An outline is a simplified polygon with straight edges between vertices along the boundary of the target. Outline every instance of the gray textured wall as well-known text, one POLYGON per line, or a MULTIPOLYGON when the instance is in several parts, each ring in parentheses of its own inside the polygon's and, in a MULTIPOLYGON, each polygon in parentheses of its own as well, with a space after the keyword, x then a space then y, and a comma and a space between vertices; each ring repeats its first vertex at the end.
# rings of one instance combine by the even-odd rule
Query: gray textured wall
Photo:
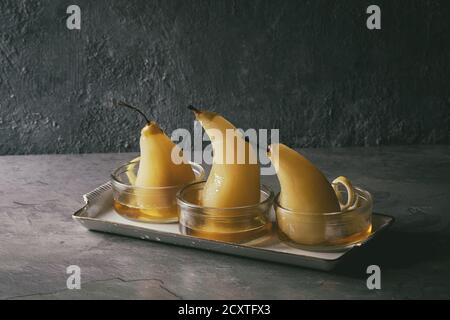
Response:
POLYGON ((140 121, 136 114, 123 110, 112 110, 108 106, 113 96, 141 106, 169 132, 178 127, 192 128, 192 116, 184 107, 192 102, 222 113, 240 127, 281 128, 281 138, 286 143, 297 146, 326 146, 431 143, 449 143, 450 111, 450 12, 445 1, 336 1, 332 0, 300 1, 246 1, 242 0, 204 1, 126 1, 49 1, 1 0, 0 5, 0 154, 128 151, 137 150, 140 121), (382 7, 382 31, 368 31, 365 26, 365 9, 372 2, 382 7), (82 8, 82 31, 69 31, 65 25, 67 6, 74 3, 82 8))

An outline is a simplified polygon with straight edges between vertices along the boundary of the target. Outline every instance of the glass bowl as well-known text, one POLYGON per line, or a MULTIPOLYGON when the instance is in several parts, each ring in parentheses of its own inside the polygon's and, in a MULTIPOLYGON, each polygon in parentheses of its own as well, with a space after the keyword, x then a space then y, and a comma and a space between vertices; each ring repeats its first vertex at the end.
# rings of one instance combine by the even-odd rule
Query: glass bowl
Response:
POLYGON ((197 237, 233 243, 252 243, 264 240, 271 234, 272 226, 272 222, 270 216, 274 195, 272 191, 263 185, 261 188, 261 198, 260 203, 249 206, 226 208, 203 207, 201 204, 202 194, 205 183, 205 181, 190 184, 181 189, 177 196, 177 200, 180 212, 179 216, 180 230, 183 234, 189 235, 197 237))
MULTIPOLYGON (((279 193, 277 196, 274 204, 280 239, 296 247, 321 251, 332 251, 345 248, 363 240, 370 235, 372 228, 372 214, 373 202, 371 194, 367 191, 355 187, 355 203, 349 208, 341 212, 325 213, 315 213, 294 211, 282 207, 279 203, 279 193)), ((342 199, 342 194, 337 198, 342 199)))
MULTIPOLYGON (((157 223, 170 223, 178 221, 178 208, 176 198, 177 193, 184 185, 169 186, 163 187, 137 187, 133 185, 137 175, 137 171, 139 167, 139 160, 132 160, 113 171, 111 177, 113 196, 113 205, 117 213, 126 218, 142 222, 157 223)), ((195 181, 203 180, 205 173, 203 167, 195 163, 189 161, 195 175, 195 181)))

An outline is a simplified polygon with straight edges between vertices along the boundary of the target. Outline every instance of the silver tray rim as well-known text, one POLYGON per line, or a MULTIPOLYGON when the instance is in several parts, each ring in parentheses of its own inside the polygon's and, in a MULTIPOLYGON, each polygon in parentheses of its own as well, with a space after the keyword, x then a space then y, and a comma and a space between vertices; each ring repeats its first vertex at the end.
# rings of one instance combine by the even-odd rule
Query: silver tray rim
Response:
MULTIPOLYGON (((323 268, 311 267, 317 269, 328 271, 332 269, 351 252, 355 249, 360 248, 386 230, 395 222, 395 217, 373 211, 373 215, 381 216, 388 220, 383 226, 362 241, 350 245, 347 249, 343 250, 341 255, 333 259, 327 259, 304 255, 297 255, 285 252, 268 250, 260 247, 251 246, 201 238, 188 235, 184 235, 167 232, 159 230, 151 229, 152 233, 177 239, 190 239, 184 244, 176 244, 172 242, 164 241, 155 241, 151 239, 143 239, 137 236, 125 235, 120 233, 93 228, 91 225, 87 225, 83 222, 93 222, 111 226, 111 225, 130 230, 146 232, 150 231, 150 229, 117 222, 113 222, 94 217, 83 216, 82 214, 91 203, 91 195, 101 193, 107 192, 112 189, 109 181, 90 192, 83 195, 85 205, 72 214, 72 218, 88 230, 130 237, 155 242, 161 242, 166 244, 203 250, 242 257, 246 257, 245 255, 237 253, 229 253, 209 248, 205 246, 199 247, 192 245, 192 239, 200 243, 211 244, 217 246, 225 246, 244 251, 248 250, 257 252, 261 255, 268 254, 287 257, 300 257, 305 260, 320 262, 327 262, 333 264, 328 267, 323 268)), ((272 259, 267 259, 256 257, 248 256, 249 259, 256 259, 279 263, 312 268, 301 264, 286 262, 286 259, 279 261, 272 259)), ((309 250, 304 248, 298 248, 302 250, 309 250)))

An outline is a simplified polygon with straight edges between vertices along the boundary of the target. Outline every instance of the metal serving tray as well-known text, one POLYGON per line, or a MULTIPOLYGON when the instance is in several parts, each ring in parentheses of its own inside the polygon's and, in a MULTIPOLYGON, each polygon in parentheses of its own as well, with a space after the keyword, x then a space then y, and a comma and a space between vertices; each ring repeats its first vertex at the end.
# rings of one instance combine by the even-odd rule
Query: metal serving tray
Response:
POLYGON ((218 252, 233 255, 294 265, 327 271, 332 270, 348 253, 356 248, 361 247, 376 236, 393 222, 394 218, 386 215, 374 213, 372 218, 373 230, 371 236, 363 241, 336 252, 316 252, 292 247, 280 241, 275 232, 269 240, 257 245, 240 245, 218 241, 208 240, 181 234, 177 223, 167 224, 158 224, 144 223, 128 220, 116 213, 112 206, 113 202, 111 184, 108 182, 83 196, 86 205, 73 214, 73 218, 89 230, 98 231, 138 238, 145 240, 156 241, 181 246, 218 252))

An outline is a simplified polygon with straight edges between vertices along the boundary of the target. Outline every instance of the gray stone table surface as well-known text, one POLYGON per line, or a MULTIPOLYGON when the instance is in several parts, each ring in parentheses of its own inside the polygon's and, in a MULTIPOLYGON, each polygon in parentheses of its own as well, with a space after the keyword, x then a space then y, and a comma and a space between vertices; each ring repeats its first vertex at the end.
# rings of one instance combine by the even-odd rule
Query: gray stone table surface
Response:
MULTIPOLYGON (((330 179, 343 174, 358 185, 370 190, 374 195, 376 211, 396 216, 396 222, 385 234, 330 273, 230 256, 88 231, 71 219, 71 214, 83 205, 82 195, 107 180, 112 169, 136 154, 45 155, 33 156, 0 156, 0 299, 76 299, 80 298, 173 299, 215 298, 219 299, 262 298, 286 299, 311 298, 375 298, 450 298, 450 146, 402 146, 396 147, 362 148, 306 149, 301 151, 319 166, 330 179), (66 267, 74 264, 81 267, 82 290, 68 290, 66 286, 66 267), (368 290, 366 286, 366 267, 375 263, 381 267, 381 290, 368 290)), ((264 182, 277 189, 277 179, 273 177, 264 177, 264 182)))

